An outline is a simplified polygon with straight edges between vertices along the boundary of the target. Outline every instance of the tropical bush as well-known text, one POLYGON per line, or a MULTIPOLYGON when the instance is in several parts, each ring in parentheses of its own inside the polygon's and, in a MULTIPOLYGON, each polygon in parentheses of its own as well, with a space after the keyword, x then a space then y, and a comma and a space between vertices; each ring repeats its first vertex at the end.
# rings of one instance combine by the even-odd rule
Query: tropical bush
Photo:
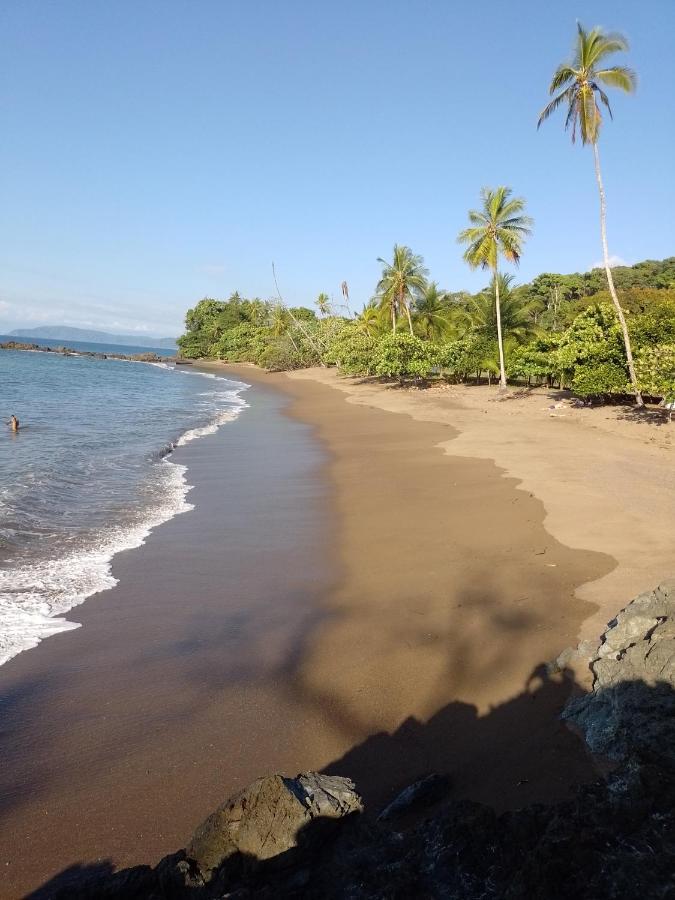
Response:
POLYGON ((582 365, 577 367, 574 373, 571 386, 573 391, 580 396, 598 399, 606 399, 612 395, 620 395, 628 393, 630 389, 628 383, 625 367, 619 366, 609 362, 603 362, 596 365, 582 365))
POLYGON ((441 345, 438 350, 438 365, 443 373, 452 377, 459 381, 463 381, 473 375, 477 375, 485 369, 486 359, 492 358, 497 351, 496 344, 479 334, 470 333, 465 336, 441 345))
POLYGON ((425 378, 438 363, 439 352, 435 346, 413 335, 403 332, 389 334, 377 340, 373 350, 372 369, 373 373, 380 376, 402 378, 408 377, 425 378))
POLYGON ((645 394, 669 400, 675 398, 675 344, 660 344, 655 346, 641 348, 636 358, 636 372, 641 389, 645 394))
POLYGON ((560 337, 555 334, 549 334, 537 338, 528 344, 515 347, 509 355, 508 372, 510 377, 529 381, 550 383, 555 380, 561 382, 562 374, 560 370, 560 358, 558 352, 560 344, 560 337))
POLYGON ((328 346, 323 361, 337 366, 342 373, 352 375, 374 375, 374 365, 373 352, 378 340, 366 332, 359 330, 356 324, 350 323, 342 328, 334 337, 328 346))

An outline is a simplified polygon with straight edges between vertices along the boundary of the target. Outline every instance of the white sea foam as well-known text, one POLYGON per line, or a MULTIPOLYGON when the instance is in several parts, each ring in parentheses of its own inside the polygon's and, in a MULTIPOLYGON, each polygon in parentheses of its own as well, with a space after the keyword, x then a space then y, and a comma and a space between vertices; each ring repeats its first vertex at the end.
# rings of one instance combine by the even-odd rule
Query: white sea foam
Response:
MULTIPOLYGON (((117 580, 112 574, 112 560, 117 553, 142 546, 153 529, 177 515, 195 508, 185 499, 192 488, 186 480, 187 466, 173 463, 166 455, 156 465, 161 467, 157 494, 161 497, 160 503, 143 511, 139 520, 131 524, 112 526, 96 537, 82 550, 58 559, 47 559, 0 570, 0 666, 23 651, 37 646, 41 640, 58 633, 80 627, 79 623, 63 618, 64 614, 93 595, 116 586, 117 580)), ((179 438, 175 446, 182 446, 191 441, 216 432, 220 426, 235 419, 248 404, 239 397, 239 391, 249 386, 242 384, 236 390, 219 392, 228 402, 228 408, 219 412, 212 422, 200 428, 190 429, 179 438)))
MULTIPOLYGON (((217 414, 216 418, 210 423, 204 426, 191 429, 184 433, 176 442, 177 447, 183 446, 193 440, 215 433, 220 426, 237 418, 242 409, 246 408, 248 405, 243 399, 238 396, 238 389, 233 391, 217 392, 221 396, 227 397, 231 405, 228 409, 223 410, 217 414)), ((206 392, 211 395, 214 392, 206 392)))
POLYGON ((131 525, 115 526, 105 531, 80 552, 58 559, 36 561, 0 572, 0 666, 23 650, 35 647, 43 639, 54 634, 79 627, 78 623, 69 621, 61 616, 93 595, 118 584, 111 572, 111 563, 117 552, 142 546, 153 529, 178 514, 195 508, 185 500, 191 488, 184 477, 188 467, 175 464, 166 458, 157 464, 162 466, 161 492, 162 500, 159 506, 146 511, 143 519, 131 525))

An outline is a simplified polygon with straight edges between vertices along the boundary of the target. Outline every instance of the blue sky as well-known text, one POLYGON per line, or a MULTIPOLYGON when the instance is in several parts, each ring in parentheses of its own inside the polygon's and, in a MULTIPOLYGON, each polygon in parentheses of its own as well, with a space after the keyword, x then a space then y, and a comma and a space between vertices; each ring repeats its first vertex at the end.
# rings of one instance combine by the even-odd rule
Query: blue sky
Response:
POLYGON ((274 259, 283 295, 288 302, 309 304, 321 290, 337 296, 345 278, 357 307, 371 296, 379 271, 377 256, 388 256, 396 241, 423 255, 434 279, 447 288, 478 290, 486 276, 467 270, 455 239, 483 185, 507 184, 525 198, 536 224, 517 278, 527 280, 540 272, 586 270, 600 259, 597 201, 590 149, 571 146, 560 115, 537 133, 535 125, 554 67, 570 53, 576 20, 623 31, 633 44, 627 60, 641 79, 635 97, 614 97, 615 121, 605 127, 600 147, 608 196, 610 252, 628 262, 674 255, 675 207, 672 36, 675 31, 675 2, 662 0, 563 3, 513 2, 454 3, 449 0, 346 0, 333 4, 304 0, 114 0, 4 0, 0 12, 1 209, 0 224, 0 332, 21 324, 58 323, 164 335, 179 333, 185 310, 204 295, 224 297, 234 290, 267 298, 275 292, 270 265, 274 259))

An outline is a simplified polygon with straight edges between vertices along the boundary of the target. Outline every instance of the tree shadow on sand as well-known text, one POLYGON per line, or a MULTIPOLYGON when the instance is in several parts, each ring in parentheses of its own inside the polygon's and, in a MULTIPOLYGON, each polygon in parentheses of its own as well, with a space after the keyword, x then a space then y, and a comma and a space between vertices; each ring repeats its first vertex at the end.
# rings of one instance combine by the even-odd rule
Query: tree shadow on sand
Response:
MULTIPOLYGON (((669 730, 675 709, 675 693, 670 684, 634 681, 617 684, 592 695, 599 709, 619 713, 613 721, 625 749, 609 779, 581 787, 574 798, 552 805, 533 804, 500 815, 482 803, 425 796, 420 810, 409 804, 383 822, 354 814, 342 820, 313 819, 296 834, 296 846, 267 860, 250 853, 225 852, 223 862, 206 873, 182 851, 165 858, 154 870, 144 865, 114 873, 110 861, 71 866, 29 895, 28 900, 178 900, 195 897, 278 898, 441 898, 563 898, 672 897, 674 862, 675 755, 669 730), (653 713, 652 729, 630 726, 635 708, 653 713)), ((349 768, 367 778, 377 777, 377 761, 385 771, 408 766, 410 751, 427 764, 446 763, 455 746, 468 739, 474 743, 482 765, 496 764, 493 739, 506 728, 512 731, 516 746, 524 752, 522 774, 532 774, 533 761, 526 752, 539 726, 539 712, 551 701, 558 703, 572 684, 568 672, 551 678, 548 668, 537 667, 521 694, 480 717, 462 704, 451 704, 425 724, 410 720, 393 735, 375 735, 327 768, 344 773, 349 768)), ((554 756, 542 761, 541 777, 557 777, 551 766, 566 767, 568 759, 554 756)))
POLYGON ((354 780, 363 796, 368 810, 379 810, 407 786, 433 774, 445 776, 449 787, 448 795, 457 799, 469 796, 500 811, 546 800, 570 797, 576 786, 597 780, 598 769, 581 738, 558 718, 570 695, 580 690, 568 670, 551 675, 549 664, 541 664, 534 669, 521 693, 481 715, 474 705, 458 701, 449 703, 424 723, 410 716, 393 734, 383 732, 372 735, 323 770, 329 774, 345 775, 354 780))
MULTIPOLYGON (((621 896, 583 888, 585 878, 590 886, 609 858, 624 856, 621 865, 631 872, 620 879, 653 879, 663 863, 655 861, 645 876, 643 855, 652 854, 667 821, 654 815, 673 793, 670 775, 661 777, 652 796, 649 780, 641 779, 638 798, 634 786, 607 788, 582 741, 559 721, 552 730, 549 719, 561 711, 572 690, 582 696, 569 671, 551 673, 549 665, 537 666, 518 695, 481 716, 471 704, 451 702, 425 723, 410 718, 392 734, 373 734, 323 771, 353 778, 366 802, 366 816, 351 816, 345 821, 314 819, 298 834, 298 846, 267 861, 235 851, 205 887, 182 851, 167 858, 154 870, 143 865, 115 873, 111 860, 71 865, 28 896, 28 900, 71 900, 203 897, 359 897, 511 897, 543 896, 560 897, 621 896), (503 794, 491 806, 463 798, 463 782, 470 767, 503 784, 503 794), (379 822, 377 802, 431 773, 447 773, 449 782, 437 778, 430 790, 414 792, 379 822), (545 782, 555 782, 570 799, 549 805, 530 803, 545 782), (189 870, 192 881, 188 888, 181 880, 189 870), (633 791, 623 804, 621 790, 633 791), (519 890, 505 890, 510 883, 520 884, 519 890), (512 809, 500 814, 494 805, 512 809)), ((655 689, 642 682, 631 683, 647 710, 655 689)), ((669 686, 658 686, 660 704, 666 690, 675 711, 675 694, 669 686)), ((636 752, 641 761, 655 767, 646 747, 636 752)), ((621 686, 604 691, 620 696, 621 686)))

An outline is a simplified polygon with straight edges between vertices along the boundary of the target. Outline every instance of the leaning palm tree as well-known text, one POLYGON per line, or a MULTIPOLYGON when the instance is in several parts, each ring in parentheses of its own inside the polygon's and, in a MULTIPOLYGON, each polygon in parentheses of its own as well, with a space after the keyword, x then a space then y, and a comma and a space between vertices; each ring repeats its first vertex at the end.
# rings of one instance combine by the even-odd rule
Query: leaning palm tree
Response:
POLYGON ((458 242, 469 245, 464 254, 465 261, 473 268, 480 268, 492 270, 495 287, 495 307, 500 369, 500 391, 506 390, 506 378, 502 332, 498 270, 500 256, 517 265, 522 254, 522 246, 525 239, 531 232, 532 219, 522 213, 526 202, 521 198, 511 198, 512 190, 504 185, 494 189, 482 188, 482 209, 469 211, 470 227, 459 233, 458 242))
POLYGON ((393 332, 396 332, 397 318, 405 313, 411 334, 413 334, 411 307, 426 288, 428 271, 424 266, 423 258, 415 254, 406 246, 395 244, 393 252, 393 261, 390 263, 379 257, 377 261, 383 265, 382 275, 376 289, 381 308, 387 310, 391 318, 393 332))
POLYGON ((600 220, 604 265, 609 289, 622 330, 628 368, 638 407, 644 406, 635 372, 629 333, 624 314, 615 287, 611 270, 606 231, 606 203, 599 158, 598 141, 602 120, 598 99, 607 109, 611 118, 612 112, 608 97, 600 85, 615 87, 627 93, 633 92, 636 85, 636 73, 624 66, 605 67, 606 58, 613 53, 628 50, 628 43, 622 35, 615 33, 606 34, 598 26, 587 32, 579 23, 572 62, 561 64, 554 73, 548 92, 554 96, 539 116, 538 127, 561 105, 565 103, 567 110, 565 129, 572 129, 572 143, 579 132, 583 145, 590 143, 593 148, 596 177, 600 200, 600 220))

